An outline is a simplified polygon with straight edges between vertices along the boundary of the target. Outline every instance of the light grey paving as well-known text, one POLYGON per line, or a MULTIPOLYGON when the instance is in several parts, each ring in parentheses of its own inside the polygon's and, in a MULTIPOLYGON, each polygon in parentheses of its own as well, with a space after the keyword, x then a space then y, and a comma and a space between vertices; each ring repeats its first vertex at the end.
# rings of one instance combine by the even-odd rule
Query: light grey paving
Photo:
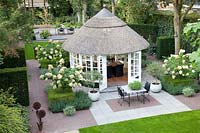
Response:
POLYGON ((191 110, 191 109, 187 107, 187 106, 180 102, 171 95, 163 91, 159 92, 161 93, 151 93, 150 95, 155 98, 155 99, 161 103, 161 105, 158 105, 149 107, 139 108, 128 110, 121 111, 117 112, 113 112, 111 108, 108 105, 105 100, 113 99, 118 98, 118 96, 117 92, 107 93, 102 93, 101 96, 100 100, 98 102, 94 102, 90 110, 92 113, 98 125, 99 125, 116 122, 133 119, 141 118, 145 117, 158 115, 163 114, 173 113, 178 112, 187 111, 191 110))

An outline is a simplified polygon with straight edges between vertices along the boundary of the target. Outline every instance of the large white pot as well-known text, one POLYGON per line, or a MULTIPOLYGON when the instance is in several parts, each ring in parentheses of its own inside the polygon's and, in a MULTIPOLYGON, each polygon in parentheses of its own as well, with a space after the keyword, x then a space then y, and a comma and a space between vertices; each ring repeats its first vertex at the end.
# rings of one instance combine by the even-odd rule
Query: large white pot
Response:
POLYGON ((155 93, 157 93, 161 91, 162 87, 161 83, 151 83, 150 88, 151 91, 155 93))
POLYGON ((89 91, 88 94, 89 98, 94 102, 94 101, 98 101, 100 96, 100 92, 98 91, 89 91))

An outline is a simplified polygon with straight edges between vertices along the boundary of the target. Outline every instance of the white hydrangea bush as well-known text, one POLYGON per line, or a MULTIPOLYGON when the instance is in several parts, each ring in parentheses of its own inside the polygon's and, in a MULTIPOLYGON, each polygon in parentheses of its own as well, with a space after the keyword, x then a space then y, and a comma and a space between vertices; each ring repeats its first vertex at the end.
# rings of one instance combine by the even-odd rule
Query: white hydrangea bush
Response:
POLYGON ((49 43, 45 46, 38 45, 35 49, 37 52, 37 58, 39 61, 44 59, 53 60, 57 60, 61 59, 63 55, 62 56, 62 51, 61 44, 56 41, 49 41, 49 43))
POLYGON ((170 75, 172 79, 181 78, 190 78, 194 77, 195 73, 196 73, 195 69, 195 65, 194 63, 190 61, 189 56, 189 54, 184 54, 185 52, 186 51, 182 49, 180 50, 178 55, 172 55, 166 59, 164 61, 163 67, 164 67, 166 71, 165 70, 165 74, 170 75))
POLYGON ((40 75, 40 79, 47 80, 52 80, 53 82, 51 84, 52 88, 55 89, 61 88, 64 89, 76 87, 81 85, 80 81, 83 80, 83 73, 82 69, 84 69, 80 66, 75 67, 77 68, 66 68, 64 65, 64 60, 63 58, 59 60, 59 63, 57 67, 55 69, 53 65, 49 64, 48 67, 48 72, 42 75, 40 75))

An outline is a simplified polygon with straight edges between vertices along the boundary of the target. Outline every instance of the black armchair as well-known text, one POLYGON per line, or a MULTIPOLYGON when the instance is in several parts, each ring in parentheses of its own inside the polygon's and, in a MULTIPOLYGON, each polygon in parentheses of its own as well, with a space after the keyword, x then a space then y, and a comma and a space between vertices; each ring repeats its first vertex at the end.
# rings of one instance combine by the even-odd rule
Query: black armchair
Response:
POLYGON ((128 94, 124 92, 124 91, 121 87, 117 87, 118 93, 118 94, 120 98, 118 101, 118 102, 121 106, 123 101, 124 101, 128 103, 130 107, 130 96, 127 101, 125 98, 126 97, 128 97, 128 94), (120 103, 120 101, 121 101, 121 102, 120 103))
POLYGON ((143 98, 143 103, 145 103, 145 99, 150 102, 150 101, 146 96, 147 93, 149 96, 150 87, 150 83, 148 82, 146 82, 144 88, 146 91, 142 94, 143 98))

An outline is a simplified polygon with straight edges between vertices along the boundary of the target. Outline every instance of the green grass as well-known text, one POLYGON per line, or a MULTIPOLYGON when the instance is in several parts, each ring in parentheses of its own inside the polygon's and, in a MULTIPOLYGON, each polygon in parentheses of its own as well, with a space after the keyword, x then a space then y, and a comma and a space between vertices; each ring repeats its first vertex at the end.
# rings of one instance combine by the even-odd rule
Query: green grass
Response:
POLYGON ((25 44, 25 54, 26 60, 34 59, 34 48, 39 45, 44 46, 48 44, 48 42, 33 42, 25 44))
POLYGON ((195 110, 197 111, 191 111, 178 113, 163 115, 151 117, 144 118, 115 123, 92 127, 80 129, 80 133, 131 133, 129 132, 136 133, 200 133, 200 110, 195 110))

